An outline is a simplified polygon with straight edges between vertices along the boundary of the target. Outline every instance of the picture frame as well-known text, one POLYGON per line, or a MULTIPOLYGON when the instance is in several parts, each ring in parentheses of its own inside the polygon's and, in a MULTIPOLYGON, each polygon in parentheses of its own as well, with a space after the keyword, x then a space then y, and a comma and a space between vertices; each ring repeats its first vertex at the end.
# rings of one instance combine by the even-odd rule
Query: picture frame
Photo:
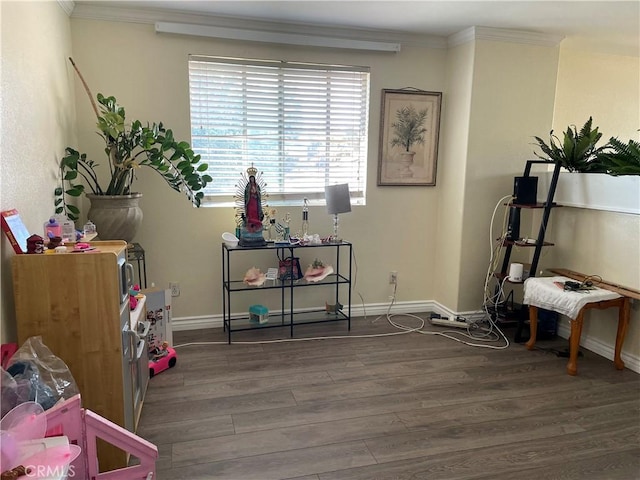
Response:
POLYGON ((436 186, 436 176, 442 93, 412 89, 382 89, 378 175, 378 186, 392 185, 397 186, 436 186))

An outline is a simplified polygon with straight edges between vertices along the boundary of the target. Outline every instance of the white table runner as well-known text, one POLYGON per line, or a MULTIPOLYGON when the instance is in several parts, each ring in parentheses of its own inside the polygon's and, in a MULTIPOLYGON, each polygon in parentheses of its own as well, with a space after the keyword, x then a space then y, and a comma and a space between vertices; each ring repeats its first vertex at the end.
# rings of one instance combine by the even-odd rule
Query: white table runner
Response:
POLYGON ((565 281, 576 281, 563 276, 555 276, 553 277, 538 277, 528 278, 524 283, 524 304, 558 312, 571 318, 575 319, 580 311, 586 304, 596 302, 610 300, 622 297, 619 294, 603 289, 597 287, 592 290, 566 291, 556 285, 554 282, 558 282, 564 284, 565 281))

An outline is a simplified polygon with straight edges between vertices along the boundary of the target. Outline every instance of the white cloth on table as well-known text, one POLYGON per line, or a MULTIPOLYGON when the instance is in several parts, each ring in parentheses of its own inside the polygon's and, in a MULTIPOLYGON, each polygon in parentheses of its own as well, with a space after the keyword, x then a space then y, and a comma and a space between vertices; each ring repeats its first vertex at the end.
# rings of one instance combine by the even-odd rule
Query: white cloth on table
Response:
POLYGON ((570 291, 566 291, 556 285, 554 282, 558 282, 562 284, 566 281, 576 281, 563 276, 555 276, 553 277, 536 277, 528 278, 524 283, 524 304, 558 312, 571 318, 575 319, 580 311, 586 304, 596 302, 610 300, 621 297, 621 295, 605 289, 597 288, 590 290, 570 291))

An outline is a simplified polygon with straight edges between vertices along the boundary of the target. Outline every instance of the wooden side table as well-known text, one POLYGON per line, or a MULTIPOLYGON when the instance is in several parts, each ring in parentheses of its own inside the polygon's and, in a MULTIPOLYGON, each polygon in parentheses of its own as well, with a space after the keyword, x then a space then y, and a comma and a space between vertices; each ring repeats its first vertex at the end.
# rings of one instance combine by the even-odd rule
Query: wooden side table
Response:
MULTIPOLYGON (((618 326, 615 346, 614 363, 616 369, 620 370, 624 369, 624 363, 620 356, 628 326, 630 314, 630 302, 628 297, 621 297, 613 300, 589 303, 582 308, 576 318, 571 320, 570 349, 569 361, 566 368, 569 375, 577 376, 577 362, 580 340, 583 324, 585 312, 590 309, 604 309, 612 307, 619 307, 618 326)), ((531 350, 535 347, 538 318, 537 317, 538 307, 530 305, 529 310, 530 332, 530 338, 526 344, 527 350, 531 350)))
MULTIPOLYGON (((569 360, 566 367, 568 375, 577 375, 577 361, 581 334, 586 311, 592 309, 604 309, 618 307, 618 323, 614 357, 614 367, 619 370, 624 369, 624 363, 621 357, 621 351, 628 328, 630 317, 630 298, 640 299, 640 292, 605 281, 593 281, 594 286, 598 287, 597 295, 590 297, 582 297, 580 303, 572 301, 567 295, 574 292, 565 292, 559 289, 557 291, 547 288, 545 292, 537 296, 529 294, 528 302, 529 306, 530 338, 526 345, 527 349, 531 350, 535 347, 538 319, 538 307, 545 308, 567 315, 571 320, 570 349, 569 360), (593 301, 588 300, 593 297, 593 301)), ((583 282, 588 276, 580 273, 564 269, 551 269, 552 272, 577 281, 583 282)), ((549 284, 550 278, 530 278, 525 283, 525 299, 527 295, 526 288, 542 288, 544 283, 549 284)), ((584 294, 574 294, 579 296, 584 294)))

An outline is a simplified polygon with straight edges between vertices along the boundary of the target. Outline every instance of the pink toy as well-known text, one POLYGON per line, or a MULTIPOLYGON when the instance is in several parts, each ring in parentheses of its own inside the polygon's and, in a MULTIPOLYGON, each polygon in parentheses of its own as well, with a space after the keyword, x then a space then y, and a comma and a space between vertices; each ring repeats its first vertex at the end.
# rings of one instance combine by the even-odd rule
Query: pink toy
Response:
POLYGON ((177 356, 174 348, 169 347, 167 342, 163 342, 162 346, 157 348, 152 349, 149 353, 150 358, 149 363, 149 376, 151 377, 167 369, 174 367, 177 361, 177 356))
POLYGON ((132 287, 131 288, 129 292, 130 296, 129 300, 130 306, 130 310, 135 310, 136 306, 137 306, 138 300, 137 296, 140 292, 140 288, 137 284, 132 287))
POLYGON ((7 369, 8 363, 13 354, 17 351, 18 347, 17 343, 9 343, 7 344, 2 344, 0 347, 1 362, 2 368, 7 369))
POLYGON ((68 437, 70 444, 82 445, 82 454, 71 463, 75 478, 82 479, 103 480, 147 480, 151 478, 156 478, 155 463, 158 457, 158 451, 156 446, 91 411, 81 407, 80 394, 60 403, 45 412, 48 427, 47 436, 54 435, 64 435, 68 437), (99 472, 97 457, 97 438, 99 438, 129 453, 139 460, 139 464, 105 472, 99 472))
POLYGON ((15 407, 4 416, 0 422, 0 433, 2 441, 0 448, 1 452, 0 469, 3 473, 3 479, 6 475, 12 475, 16 478, 21 475, 26 475, 33 478, 43 478, 49 476, 42 472, 63 472, 67 467, 81 452, 81 448, 77 445, 69 444, 52 447, 37 447, 38 443, 34 443, 44 438, 47 428, 47 418, 42 407, 34 402, 25 402, 15 407))

